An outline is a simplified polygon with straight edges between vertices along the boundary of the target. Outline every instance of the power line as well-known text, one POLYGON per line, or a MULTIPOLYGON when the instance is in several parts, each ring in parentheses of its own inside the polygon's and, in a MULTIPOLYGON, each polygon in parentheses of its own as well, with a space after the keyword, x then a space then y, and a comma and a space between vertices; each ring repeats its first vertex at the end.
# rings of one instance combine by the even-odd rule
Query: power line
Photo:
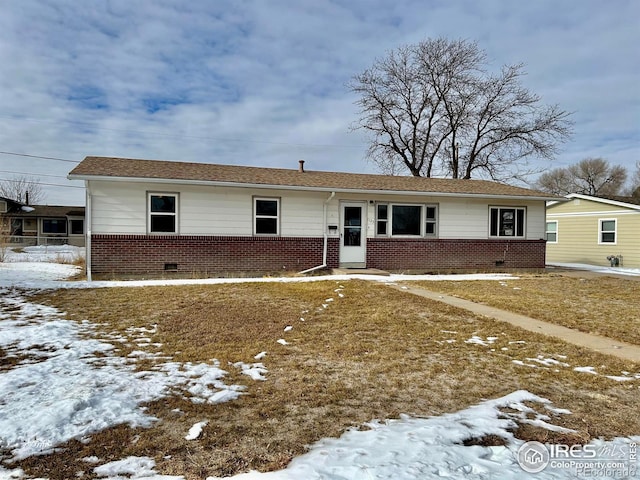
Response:
POLYGON ((34 155, 21 153, 12 152, 0 151, 0 154, 24 157, 42 159, 54 160, 58 161, 74 163, 80 163, 80 161, 73 160, 67 159, 63 159, 55 157, 51 157, 34 155))
MULTIPOLYGON (((35 184, 45 186, 52 186, 66 188, 73 188, 82 189, 86 188, 84 186, 66 185, 52 183, 40 182, 32 182, 35 184)), ((0 181, 7 182, 16 183, 20 183, 20 181, 19 180, 7 179, 0 178, 0 181)))
MULTIPOLYGON (((58 175, 44 174, 36 173, 20 172, 12 171, 0 170, 0 173, 6 173, 20 175, 26 175, 39 177, 43 176, 48 177, 62 178, 66 179, 67 177, 63 175, 58 175)), ((33 182, 36 183, 38 182, 33 182)))

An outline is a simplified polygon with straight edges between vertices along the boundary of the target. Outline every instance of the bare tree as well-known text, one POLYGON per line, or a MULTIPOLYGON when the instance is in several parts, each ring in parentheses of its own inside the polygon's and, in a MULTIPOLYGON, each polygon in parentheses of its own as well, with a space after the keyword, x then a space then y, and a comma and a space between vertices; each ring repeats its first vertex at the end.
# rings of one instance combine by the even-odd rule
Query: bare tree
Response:
POLYGON ((621 166, 611 165, 607 160, 600 158, 588 158, 566 168, 558 168, 542 174, 537 180, 536 185, 541 190, 560 195, 565 195, 571 193, 578 193, 588 195, 599 195, 604 196, 619 195, 627 177, 627 170, 621 166))
POLYGON ((29 176, 14 176, 13 178, 1 181, 0 182, 0 196, 22 203, 36 204, 44 200, 44 193, 39 180, 40 179, 29 176))
POLYGON ((485 69, 488 62, 485 53, 472 41, 437 38, 398 48, 375 62, 373 66, 353 78, 349 86, 361 98, 357 101, 362 115, 353 128, 363 128, 373 135, 367 154, 383 171, 391 172, 400 165, 415 176, 445 175, 454 178, 469 178, 480 175, 502 180, 526 173, 523 169, 527 158, 533 156, 553 158, 558 143, 567 140, 571 132, 569 114, 556 105, 546 106, 540 104, 540 97, 530 92, 519 83, 523 73, 522 65, 504 66, 499 74, 488 74, 485 69))
POLYGON ((640 199, 640 160, 636 164, 636 169, 630 180, 630 185, 628 190, 627 195, 635 198, 640 199))

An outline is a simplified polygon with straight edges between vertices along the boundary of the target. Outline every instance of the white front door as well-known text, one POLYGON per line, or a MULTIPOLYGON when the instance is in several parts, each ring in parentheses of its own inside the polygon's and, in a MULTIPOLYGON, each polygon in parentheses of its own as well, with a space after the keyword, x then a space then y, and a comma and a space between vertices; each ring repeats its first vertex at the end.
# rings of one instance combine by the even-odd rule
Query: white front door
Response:
POLYGON ((340 257, 339 261, 341 267, 362 268, 366 268, 366 203, 362 202, 342 202, 340 207, 341 211, 340 250, 340 257))

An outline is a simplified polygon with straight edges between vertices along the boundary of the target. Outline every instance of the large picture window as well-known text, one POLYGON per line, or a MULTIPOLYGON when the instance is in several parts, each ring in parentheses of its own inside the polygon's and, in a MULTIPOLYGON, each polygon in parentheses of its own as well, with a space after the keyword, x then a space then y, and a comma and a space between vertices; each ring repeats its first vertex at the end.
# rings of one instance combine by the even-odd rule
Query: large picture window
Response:
POLYGON ((616 219, 600 219, 599 222, 599 243, 604 244, 616 244, 617 223, 616 219))
POLYGON ((254 233, 257 235, 279 235, 279 224, 280 202, 280 198, 254 198, 254 210, 255 214, 254 219, 254 233))
POLYGON ((414 236, 421 236, 422 212, 422 206, 418 205, 392 205, 392 228, 391 235, 414 236))
POLYGON ((409 204, 393 204, 379 203, 376 207, 376 236, 418 236, 437 237, 437 205, 409 204))
POLYGON ((490 207, 490 237, 516 237, 523 238, 525 235, 525 208, 507 207, 490 207))
POLYGON ((149 233, 178 233, 178 194, 149 193, 149 233))

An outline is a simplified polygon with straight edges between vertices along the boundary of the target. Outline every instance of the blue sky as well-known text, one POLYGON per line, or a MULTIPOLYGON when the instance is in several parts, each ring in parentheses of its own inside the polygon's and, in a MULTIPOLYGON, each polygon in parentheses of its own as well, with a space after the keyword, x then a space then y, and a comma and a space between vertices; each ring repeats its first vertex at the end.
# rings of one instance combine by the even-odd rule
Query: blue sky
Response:
MULTIPOLYGON (((475 40, 487 53, 496 71, 502 64, 524 63, 528 74, 522 82, 546 102, 574 112, 575 133, 553 162, 540 161, 540 168, 563 167, 587 157, 599 156, 632 169, 640 157, 640 5, 637 0, 539 0, 532 2, 501 0, 343 0, 233 0, 126 0, 104 1, 51 0, 1 0, 0 18, 0 151, 79 161, 87 155, 110 156, 297 168, 297 159, 305 159, 308 169, 376 173, 376 167, 365 159, 367 140, 363 132, 349 130, 357 118, 356 98, 345 83, 395 47, 437 36, 475 40)), ((64 179, 74 163, 0 154, 0 180, 19 172, 39 177, 43 182, 64 184, 70 187, 45 186, 47 204, 84 204, 82 185, 64 179)))

